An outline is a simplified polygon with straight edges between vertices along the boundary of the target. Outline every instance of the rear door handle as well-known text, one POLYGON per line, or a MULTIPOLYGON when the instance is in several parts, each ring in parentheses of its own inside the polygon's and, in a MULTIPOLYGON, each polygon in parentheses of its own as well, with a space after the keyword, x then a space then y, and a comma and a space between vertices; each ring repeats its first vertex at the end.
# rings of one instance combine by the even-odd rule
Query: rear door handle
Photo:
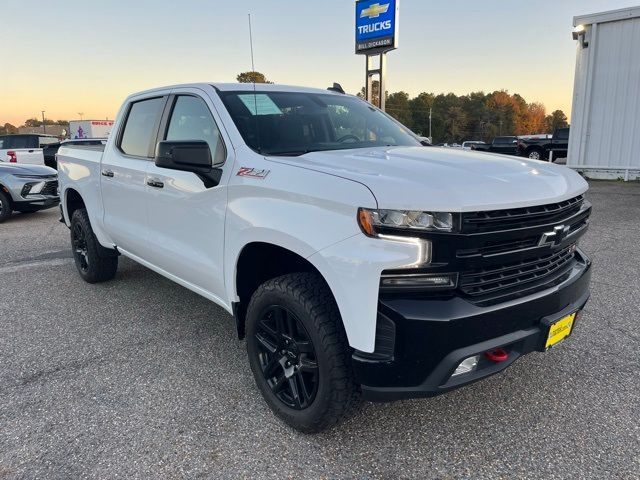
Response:
POLYGON ((114 172, 110 170, 102 170, 101 174, 106 177, 114 177, 114 172))
POLYGON ((164 183, 161 181, 157 179, 148 179, 146 183, 150 186, 156 188, 162 188, 164 187, 164 183))

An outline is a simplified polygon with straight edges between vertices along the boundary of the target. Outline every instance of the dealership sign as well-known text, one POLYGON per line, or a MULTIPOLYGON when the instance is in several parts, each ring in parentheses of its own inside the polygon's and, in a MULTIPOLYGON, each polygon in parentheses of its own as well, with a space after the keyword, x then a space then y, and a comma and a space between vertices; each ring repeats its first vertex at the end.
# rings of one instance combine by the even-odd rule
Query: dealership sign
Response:
POLYGON ((358 0, 356 3, 356 53, 363 54, 367 54, 383 52, 395 49, 397 46, 397 15, 399 0, 358 0))

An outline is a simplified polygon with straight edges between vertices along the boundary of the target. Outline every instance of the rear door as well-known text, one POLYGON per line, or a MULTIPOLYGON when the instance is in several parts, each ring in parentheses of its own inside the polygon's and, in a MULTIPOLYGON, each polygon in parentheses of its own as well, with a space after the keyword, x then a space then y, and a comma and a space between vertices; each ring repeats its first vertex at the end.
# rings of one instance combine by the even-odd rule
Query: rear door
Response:
POLYGON ((146 171, 152 160, 158 128, 167 97, 162 95, 157 95, 153 97, 136 99, 127 105, 120 129, 114 141, 107 146, 101 162, 101 190, 104 209, 104 225, 117 246, 138 257, 145 259, 149 250, 147 231, 146 204, 146 171))
POLYGON ((495 152, 503 154, 513 154, 517 153, 517 148, 516 139, 512 137, 496 137, 494 141, 493 147, 495 152))
POLYGON ((209 145, 214 164, 224 163, 222 180, 218 186, 207 188, 195 173, 160 168, 150 162, 147 172, 149 236, 153 241, 153 248, 149 248, 149 258, 154 265, 175 276, 220 298, 224 298, 223 253, 224 239, 224 224, 227 200, 227 185, 229 173, 233 162, 229 140, 224 138, 220 128, 221 122, 210 98, 199 89, 184 89, 170 98, 160 131, 159 140, 205 140, 209 145))

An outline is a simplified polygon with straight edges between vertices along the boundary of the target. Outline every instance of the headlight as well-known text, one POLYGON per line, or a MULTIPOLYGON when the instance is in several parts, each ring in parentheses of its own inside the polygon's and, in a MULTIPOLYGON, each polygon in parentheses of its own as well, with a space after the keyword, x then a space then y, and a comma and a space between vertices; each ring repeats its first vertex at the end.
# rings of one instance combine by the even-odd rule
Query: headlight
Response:
POLYGON ((45 182, 43 181, 31 185, 31 189, 30 189, 29 193, 34 194, 39 194, 42 190, 45 185, 45 182))
POLYGON ((21 196, 25 197, 30 194, 39 194, 42 190, 45 185, 44 181, 40 182, 34 183, 26 183, 23 187, 21 191, 21 196))
POLYGON ((410 230, 450 232, 454 230, 454 219, 452 213, 444 212, 435 212, 392 210, 379 209, 379 210, 360 208, 358 211, 358 222, 363 232, 370 236, 377 236, 379 229, 389 229, 410 230))

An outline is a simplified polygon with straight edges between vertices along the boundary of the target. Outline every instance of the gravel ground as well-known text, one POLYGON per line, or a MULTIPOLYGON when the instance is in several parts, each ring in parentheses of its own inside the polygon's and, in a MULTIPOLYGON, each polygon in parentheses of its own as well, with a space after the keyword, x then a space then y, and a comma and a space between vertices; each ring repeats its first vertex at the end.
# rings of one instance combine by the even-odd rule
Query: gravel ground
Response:
POLYGON ((439 397, 386 404, 363 404, 358 413, 341 426, 315 436, 299 434, 278 422, 262 401, 248 367, 243 343, 235 340, 233 319, 216 305, 123 258, 116 280, 96 286, 81 282, 70 257, 67 228, 57 222, 56 210, 14 217, 0 227, 0 478, 390 478, 640 478, 640 336, 638 307, 640 258, 636 249, 640 232, 640 185, 636 183, 594 182, 588 196, 595 206, 590 230, 581 245, 594 259, 593 293, 583 318, 571 339, 551 352, 526 356, 500 375, 439 397))

